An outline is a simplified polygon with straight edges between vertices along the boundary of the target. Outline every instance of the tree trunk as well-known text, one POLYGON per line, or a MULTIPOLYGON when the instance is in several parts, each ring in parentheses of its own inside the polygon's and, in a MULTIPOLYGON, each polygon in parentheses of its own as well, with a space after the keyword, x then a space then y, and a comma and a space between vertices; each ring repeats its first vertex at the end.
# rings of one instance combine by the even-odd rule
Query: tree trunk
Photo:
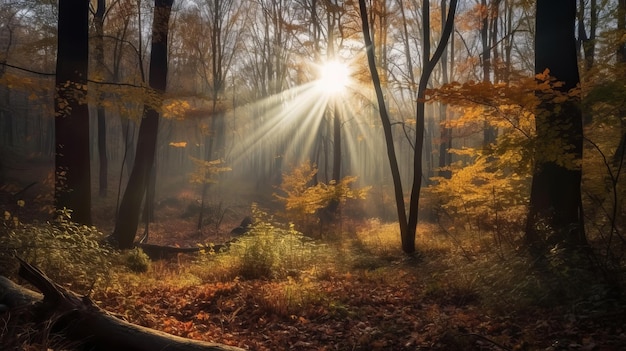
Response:
POLYGON ((341 146, 342 142, 341 137, 341 120, 339 110, 338 102, 333 98, 332 104, 333 114, 332 112, 333 120, 333 161, 332 180, 334 180, 336 184, 339 184, 341 177, 341 166, 342 162, 341 151, 341 146))
MULTIPOLYGON (((359 0, 360 14, 369 68, 377 98, 378 108, 384 133, 387 152, 394 187, 394 191, 398 220, 402 239, 408 234, 406 208, 404 200, 404 194, 402 188, 401 178, 395 148, 391 126, 391 122, 388 114, 380 80, 376 66, 376 62, 374 49, 369 28, 368 18, 365 0, 359 0)), ((404 238, 402 246, 404 251, 404 238)), ((413 252, 414 248, 408 251, 413 252)))
MULTIPOLYGON (((420 195, 422 182, 422 156, 424 135, 425 109, 425 92, 432 73, 436 65, 442 56, 453 29, 454 25, 454 18, 456 11, 458 0, 452 0, 450 4, 445 24, 440 40, 431 58, 430 54, 430 50, 426 49, 427 43, 430 47, 429 40, 425 40, 424 44, 424 52, 422 72, 418 85, 416 115, 416 132, 415 147, 413 163, 413 182, 410 197, 407 233, 406 237, 402 238, 402 242, 403 250, 408 254, 412 254, 415 250, 415 237, 418 220, 418 215, 420 195)), ((429 35, 430 26, 429 21, 423 19, 424 39, 429 35)), ((423 15, 427 17, 429 2, 425 0, 422 11, 423 15)))
MULTIPOLYGON (((154 106, 146 104, 144 108, 144 116, 141 122, 139 130, 135 160, 123 198, 121 203, 113 236, 119 248, 124 249, 132 248, 139 221, 142 201, 149 181, 150 173, 154 163, 159 119, 159 113, 154 106)), ((161 98, 166 89, 167 77, 167 47, 169 27, 169 20, 173 0, 155 0, 155 4, 152 34, 152 43, 149 76, 150 86, 161 98)))
MULTIPOLYGON (((384 99, 379 76, 376 68, 376 64, 369 26, 366 5, 364 0, 359 0, 360 13, 369 68, 377 98, 379 112, 383 128, 394 186, 394 192, 401 235, 402 249, 408 255, 416 254, 415 239, 418 216, 419 201, 422 179, 422 158, 424 131, 424 123, 425 91, 433 69, 441 57, 452 32, 454 21, 454 17, 458 0, 451 1, 445 26, 435 52, 431 58, 430 50, 425 48, 430 46, 429 33, 424 33, 424 65, 417 92, 416 133, 413 170, 413 180, 410 197, 409 212, 407 216, 399 169, 395 150, 391 124, 384 99)), ((424 14, 429 8, 429 2, 425 0, 423 10, 425 32, 429 29, 428 15, 424 14)))
POLYGON ((91 225, 91 207, 89 133, 89 114, 88 107, 85 101, 87 90, 88 56, 88 26, 89 2, 76 0, 60 0, 58 13, 58 48, 56 68, 55 119, 55 205, 57 209, 67 208, 73 210, 72 220, 78 223, 91 225))
MULTIPOLYGON (((622 117, 621 122, 621 127, 622 135, 612 159, 613 166, 618 166, 623 163, 626 152, 626 122, 622 117)), ((626 31, 626 0, 618 0, 617 23, 618 31, 623 35, 626 31)), ((626 64, 626 43, 621 43, 617 49, 617 55, 618 63, 623 65, 626 64)), ((619 115, 624 116, 624 112, 619 115)))
MULTIPOLYGON (((98 91, 97 108, 97 134, 99 165, 99 197, 106 197, 108 189, 108 162, 106 146, 106 112, 103 104, 103 98, 102 93, 98 91)), ((94 14, 95 40, 95 48, 94 52, 96 64, 96 80, 103 80, 105 71, 104 56, 103 28, 104 22, 104 17, 106 6, 106 0, 98 0, 96 10, 94 14)))
MULTIPOLYGON (((491 1, 487 4, 487 0, 481 0, 482 11, 484 11, 481 23, 480 33, 482 48, 482 66, 483 72, 482 82, 491 82, 492 60, 492 43, 496 42, 496 38, 489 36, 494 33, 489 26, 493 24, 492 17, 495 16, 492 11, 497 11, 498 2, 491 1)), ((495 142, 497 135, 497 130, 485 120, 484 122, 483 137, 483 147, 488 148, 490 144, 495 142)))
MULTIPOLYGON (((452 147, 452 129, 446 126, 448 110, 446 104, 440 104, 439 114, 440 114, 439 126, 440 130, 439 152, 438 165, 439 169, 438 176, 448 179, 451 179, 452 172, 447 168, 451 165, 452 157, 450 150, 452 147)), ((450 74, 448 68, 448 52, 447 48, 443 51, 441 59, 442 84, 448 84, 452 78, 453 80, 452 73, 454 67, 452 63, 450 65, 450 74)), ((444 0, 441 5, 441 15, 444 19, 447 10, 446 1, 444 0)), ((453 39, 450 42, 450 53, 454 54, 453 39)), ((441 31, 445 30, 445 23, 442 23, 441 31)))
MULTIPOLYGON (((526 243, 533 254, 541 254, 546 247, 545 236, 552 236, 559 241, 574 246, 581 246, 587 244, 584 232, 581 199, 581 165, 572 165, 566 166, 545 159, 545 150, 536 150, 535 167, 531 189, 529 211, 526 228, 526 243)), ((563 86, 555 89, 566 92, 576 87, 579 82, 575 34, 576 0, 537 0, 536 12, 535 70, 538 74, 549 68, 550 75, 563 82, 563 86)), ((561 138, 563 145, 571 145, 571 150, 562 150, 562 155, 550 155, 562 159, 572 155, 576 161, 582 161, 582 144, 583 140, 582 117, 578 98, 573 97, 562 103, 557 104, 537 92, 538 96, 541 100, 536 117, 537 137, 541 144, 551 138, 561 138)))
POLYGON ((84 349, 106 351, 110 350, 141 351, 163 350, 180 351, 234 351, 243 349, 220 344, 187 339, 126 322, 115 317, 98 307, 87 297, 81 297, 54 283, 38 269, 20 259, 20 266, 19 275, 43 293, 43 295, 17 285, 7 278, 0 276, 0 302, 11 309, 31 308, 37 311, 38 321, 47 324, 48 328, 62 330, 63 336, 75 342, 83 343, 84 349))

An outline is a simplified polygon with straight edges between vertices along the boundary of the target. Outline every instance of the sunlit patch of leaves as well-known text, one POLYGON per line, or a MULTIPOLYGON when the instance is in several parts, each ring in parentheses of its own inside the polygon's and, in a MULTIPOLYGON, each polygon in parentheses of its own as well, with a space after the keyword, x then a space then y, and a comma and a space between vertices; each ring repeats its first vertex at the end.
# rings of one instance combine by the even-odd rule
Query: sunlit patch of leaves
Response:
POLYGON ((217 178, 221 173, 233 170, 229 166, 224 166, 224 160, 217 160, 207 161, 196 158, 190 156, 190 158, 193 162, 195 166, 194 171, 190 175, 190 182, 196 184, 212 184, 217 183, 217 178))
POLYGON ((339 182, 331 181, 327 184, 322 182, 314 182, 314 178, 318 171, 317 166, 309 162, 305 162, 292 168, 290 172, 283 174, 279 192, 274 194, 275 198, 284 204, 287 215, 290 220, 298 224, 299 228, 305 229, 313 224, 317 223, 318 219, 315 215, 319 211, 328 207, 331 202, 336 202, 339 204, 345 204, 348 199, 365 199, 370 187, 358 188, 353 188, 357 178, 353 176, 347 176, 341 179, 339 182))
POLYGON ((467 229, 492 231, 495 242, 499 249, 505 246, 514 247, 523 227, 531 179, 535 164, 548 162, 571 169, 581 167, 580 159, 566 136, 571 126, 567 125, 550 126, 546 134, 539 138, 536 133, 536 123, 550 123, 544 117, 549 111, 543 105, 558 106, 580 99, 581 92, 579 88, 566 93, 561 91, 562 84, 546 72, 532 77, 523 78, 509 83, 496 83, 482 82, 452 83, 431 91, 430 96, 434 99, 453 106, 459 114, 458 118, 445 122, 447 127, 474 133, 481 131, 488 126, 498 131, 498 137, 491 144, 473 148, 465 148, 448 150, 459 160, 442 170, 450 173, 451 177, 433 177, 434 185, 427 189, 427 193, 439 201, 439 219, 452 228, 462 226, 467 229))

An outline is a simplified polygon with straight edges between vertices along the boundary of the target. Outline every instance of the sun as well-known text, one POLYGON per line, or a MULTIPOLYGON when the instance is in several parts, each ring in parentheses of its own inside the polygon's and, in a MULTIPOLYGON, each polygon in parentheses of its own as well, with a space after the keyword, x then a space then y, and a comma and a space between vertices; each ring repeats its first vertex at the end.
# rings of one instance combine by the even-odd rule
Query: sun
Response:
POLYGON ((342 93, 350 83, 350 72, 349 68, 346 64, 336 61, 329 61, 319 67, 319 78, 316 82, 318 89, 323 92, 330 94, 342 93))

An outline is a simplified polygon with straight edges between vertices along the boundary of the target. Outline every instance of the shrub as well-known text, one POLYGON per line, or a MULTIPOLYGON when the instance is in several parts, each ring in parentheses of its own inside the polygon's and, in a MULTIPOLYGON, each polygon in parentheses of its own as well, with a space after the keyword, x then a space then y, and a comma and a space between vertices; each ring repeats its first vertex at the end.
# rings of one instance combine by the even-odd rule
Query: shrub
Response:
POLYGON ((245 279, 272 278, 281 278, 299 274, 298 272, 313 265, 316 260, 316 254, 322 247, 300 233, 291 224, 286 228, 280 228, 272 223, 272 217, 254 208, 255 223, 250 231, 233 242, 227 252, 219 254, 217 259, 234 270, 234 275, 245 279))
POLYGON ((105 236, 95 228, 71 222, 71 209, 58 210, 56 220, 52 222, 27 224, 20 223, 11 213, 5 212, 3 225, 0 229, 0 263, 4 270, 0 274, 10 277, 15 275, 17 263, 12 255, 16 255, 38 267, 57 283, 71 285, 73 290, 87 292, 98 279, 106 278, 111 266, 112 250, 99 242, 105 236))
POLYGON ((348 199, 365 199, 370 188, 368 187, 358 189, 353 186, 358 178, 351 176, 345 177, 338 182, 333 180, 326 184, 322 182, 315 182, 314 178, 318 171, 316 165, 306 162, 294 168, 289 173, 283 174, 283 180, 279 189, 281 194, 274 194, 274 197, 283 203, 288 216, 292 220, 297 223, 300 230, 309 230, 313 225, 317 223, 320 212, 324 209, 328 209, 333 203, 339 205, 345 204, 348 199))
POLYGON ((151 261, 147 254, 145 254, 141 248, 135 248, 125 252, 122 256, 122 261, 123 265, 133 272, 138 273, 142 273, 146 272, 150 269, 151 265, 151 261))

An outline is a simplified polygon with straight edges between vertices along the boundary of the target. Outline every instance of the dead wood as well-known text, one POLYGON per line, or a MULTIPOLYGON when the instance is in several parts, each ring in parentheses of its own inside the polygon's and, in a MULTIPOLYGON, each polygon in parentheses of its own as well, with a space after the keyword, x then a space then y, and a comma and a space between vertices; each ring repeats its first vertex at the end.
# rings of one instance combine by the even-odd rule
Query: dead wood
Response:
POLYGON ((198 253, 201 251, 210 251, 219 252, 229 247, 231 243, 237 240, 237 237, 241 236, 247 233, 251 230, 254 223, 251 217, 245 217, 239 226, 231 230, 232 239, 221 244, 202 245, 202 244, 196 247, 179 247, 163 245, 149 244, 145 242, 147 238, 147 233, 140 241, 134 244, 141 249, 151 260, 169 259, 174 257, 179 254, 193 254, 198 253))
POLYGON ((166 246, 153 244, 143 243, 136 243, 136 246, 142 249, 142 250, 151 260, 168 259, 172 258, 179 254, 193 254, 198 253, 201 251, 208 251, 212 250, 218 252, 229 245, 228 241, 227 243, 215 245, 192 247, 184 247, 166 246))
POLYGON ((19 276, 37 288, 42 294, 33 291, 19 285, 4 277, 0 276, 0 304, 5 305, 8 310, 20 308, 32 308, 35 316, 39 322, 54 322, 54 329, 60 331, 65 338, 82 343, 90 350, 111 351, 115 350, 138 351, 166 350, 171 351, 227 351, 244 350, 239 348, 221 344, 206 342, 183 338, 127 322, 115 317, 94 304, 89 297, 82 297, 56 284, 37 268, 20 259, 19 276))

